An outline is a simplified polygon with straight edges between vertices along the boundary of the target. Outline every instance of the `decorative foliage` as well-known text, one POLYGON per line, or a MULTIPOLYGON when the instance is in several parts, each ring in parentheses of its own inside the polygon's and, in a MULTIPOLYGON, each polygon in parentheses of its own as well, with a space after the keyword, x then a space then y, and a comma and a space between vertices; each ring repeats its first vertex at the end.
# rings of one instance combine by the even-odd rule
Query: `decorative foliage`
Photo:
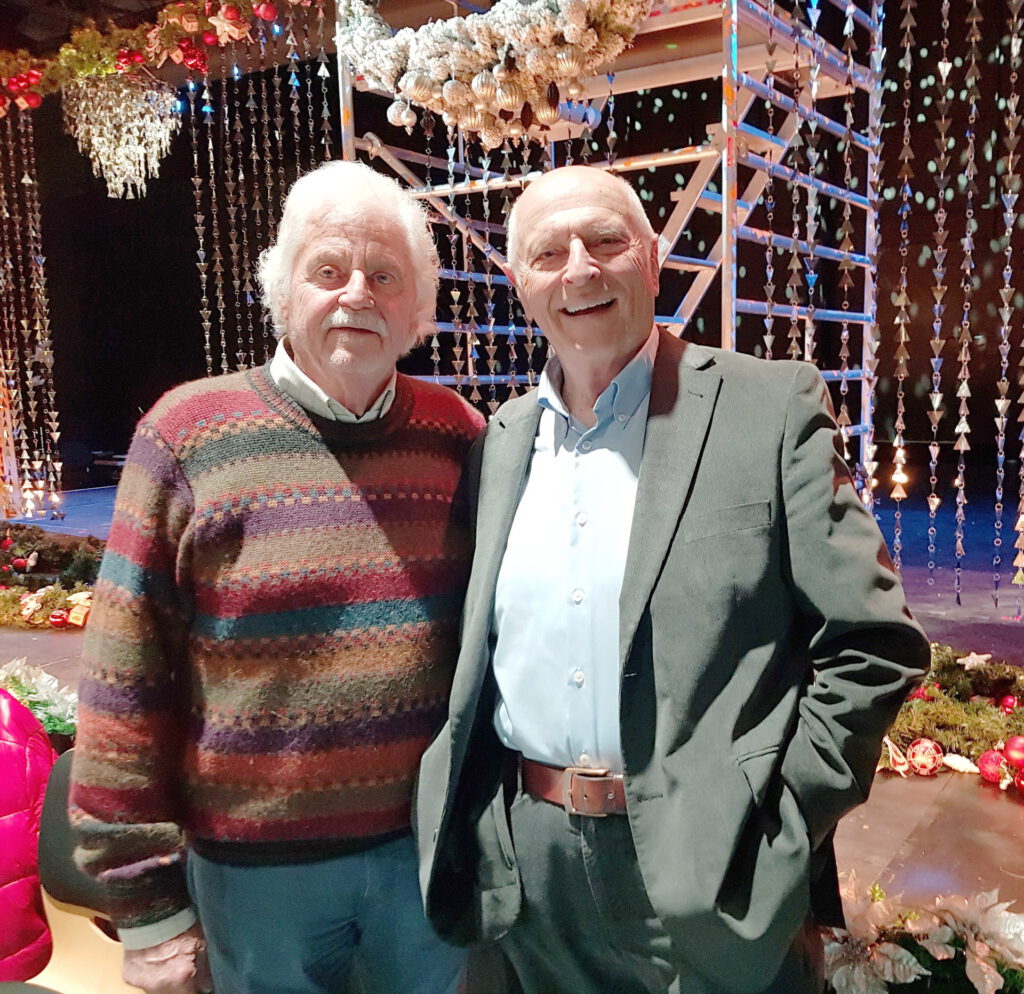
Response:
MULTIPOLYGON (((1007 712, 1003 706, 1004 699, 1013 697, 1024 701, 1024 671, 1015 666, 988 662, 988 657, 973 653, 963 656, 948 646, 933 643, 931 668, 922 687, 904 704, 887 735, 900 753, 905 753, 916 739, 933 739, 947 754, 952 753, 975 761, 986 751, 998 748, 1011 736, 1024 735, 1024 708, 1014 707, 1007 712)), ((882 769, 900 773, 900 763, 889 749, 883 752, 880 764, 882 769)))
POLYGON ((60 686, 56 678, 37 667, 29 666, 25 657, 11 661, 0 668, 0 686, 8 691, 34 714, 48 734, 75 735, 77 719, 77 694, 60 686))
POLYGON ((851 872, 842 885, 847 929, 824 928, 826 976, 835 994, 886 994, 890 984, 900 984, 902 993, 976 990, 980 994, 1021 990, 1024 983, 1024 915, 1009 913, 1010 902, 999 902, 996 890, 975 895, 970 899, 955 895, 937 896, 932 904, 922 907, 907 907, 899 897, 889 899, 877 884, 864 892, 851 872))
POLYGON ((525 5, 518 0, 499 0, 488 12, 430 22, 415 30, 406 27, 395 34, 367 0, 340 0, 337 44, 371 87, 396 95, 398 101, 389 108, 389 121, 412 129, 418 117, 409 104, 414 103, 442 116, 446 125, 456 124, 479 135, 485 147, 498 147, 506 135, 521 136, 534 122, 548 126, 559 119, 557 107, 563 90, 572 99, 583 94, 582 78, 615 59, 632 41, 650 7, 652 0, 545 0, 525 5))

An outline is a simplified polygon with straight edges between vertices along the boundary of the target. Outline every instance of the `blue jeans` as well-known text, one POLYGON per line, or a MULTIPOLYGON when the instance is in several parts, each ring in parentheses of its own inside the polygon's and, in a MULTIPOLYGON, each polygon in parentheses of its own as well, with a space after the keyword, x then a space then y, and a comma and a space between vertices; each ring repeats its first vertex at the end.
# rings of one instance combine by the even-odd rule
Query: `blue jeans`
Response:
POLYGON ((340 994, 346 989, 354 965, 371 994, 457 994, 465 961, 465 951, 445 944, 436 935, 424 916, 418 884, 418 861, 412 837, 402 837, 361 852, 311 862, 264 866, 225 865, 189 852, 188 867, 189 888, 206 934, 216 994, 340 994))

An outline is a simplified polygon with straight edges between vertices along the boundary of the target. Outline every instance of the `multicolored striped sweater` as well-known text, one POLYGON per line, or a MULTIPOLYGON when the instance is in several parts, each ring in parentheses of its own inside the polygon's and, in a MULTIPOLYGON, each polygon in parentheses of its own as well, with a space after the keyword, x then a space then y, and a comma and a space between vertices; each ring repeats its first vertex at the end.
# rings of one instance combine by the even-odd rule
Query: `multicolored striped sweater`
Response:
POLYGON ((186 840, 266 846, 296 841, 367 839, 408 828, 412 785, 421 754, 444 718, 457 649, 458 623, 469 563, 470 538, 453 500, 464 456, 484 420, 451 390, 399 376, 394 404, 382 419, 361 424, 330 423, 311 416, 275 386, 266 367, 176 387, 159 401, 136 430, 123 474, 85 646, 78 735, 70 802, 81 866, 106 882, 114 924, 126 928, 161 920, 188 905, 180 859, 186 840))

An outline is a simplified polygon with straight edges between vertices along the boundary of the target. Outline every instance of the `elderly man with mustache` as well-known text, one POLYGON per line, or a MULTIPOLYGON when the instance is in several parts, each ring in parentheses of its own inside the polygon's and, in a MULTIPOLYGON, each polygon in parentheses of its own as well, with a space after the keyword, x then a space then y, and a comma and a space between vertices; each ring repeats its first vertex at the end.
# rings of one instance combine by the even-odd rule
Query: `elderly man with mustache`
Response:
POLYGON ((87 641, 71 805, 82 867, 106 883, 110 911, 125 946, 125 981, 159 994, 193 994, 214 985, 219 994, 337 994, 355 962, 374 994, 440 994, 458 989, 463 953, 437 940, 421 911, 410 822, 411 789, 421 754, 445 718, 468 564, 469 536, 454 498, 464 456, 484 422, 452 391, 398 374, 394 363, 432 327, 438 262, 426 214, 395 182, 358 163, 330 163, 300 178, 288 195, 277 243, 261 257, 260 278, 281 342, 266 366, 178 386, 159 400, 138 426, 122 479, 87 641))

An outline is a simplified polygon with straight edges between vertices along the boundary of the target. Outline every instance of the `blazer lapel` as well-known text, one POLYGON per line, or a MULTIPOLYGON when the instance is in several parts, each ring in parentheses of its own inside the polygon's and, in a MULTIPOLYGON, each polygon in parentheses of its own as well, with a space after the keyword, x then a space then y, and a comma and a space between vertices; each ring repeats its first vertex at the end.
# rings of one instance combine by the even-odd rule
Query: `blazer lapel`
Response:
POLYGON ((473 715, 489 660, 488 643, 496 581, 517 507, 525 484, 541 412, 533 394, 528 394, 510 410, 500 412, 489 427, 484 444, 480 473, 474 559, 470 586, 467 595, 461 656, 475 661, 475 665, 458 669, 452 690, 451 714, 473 715))
POLYGON ((624 664, 637 627, 690 494, 692 481, 701 457, 720 388, 721 377, 710 353, 662 330, 653 371, 647 427, 620 602, 620 667, 624 664))

